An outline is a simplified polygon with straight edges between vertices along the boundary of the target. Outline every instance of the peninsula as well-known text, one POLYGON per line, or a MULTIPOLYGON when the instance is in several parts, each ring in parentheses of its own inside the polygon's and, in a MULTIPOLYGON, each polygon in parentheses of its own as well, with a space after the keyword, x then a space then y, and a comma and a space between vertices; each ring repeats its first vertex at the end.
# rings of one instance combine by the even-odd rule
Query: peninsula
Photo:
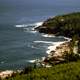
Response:
MULTIPOLYGON (((78 55, 79 57, 80 49, 80 12, 75 12, 77 13, 73 13, 62 15, 56 16, 48 19, 45 21, 44 22, 42 25, 36 28, 35 29, 41 33, 43 33, 47 34, 52 35, 52 34, 56 36, 61 36, 68 37, 67 40, 68 41, 60 42, 61 43, 57 46, 56 47, 54 52, 54 47, 52 46, 49 48, 50 50, 48 55, 46 59, 44 59, 44 62, 45 64, 49 62, 50 63, 53 65, 54 65, 53 63, 57 64, 55 63, 60 63, 65 61, 64 57, 65 55, 67 56, 71 55, 69 56, 74 55, 78 55), (75 45, 76 43, 76 47, 75 45)), ((75 61, 75 57, 73 60, 75 61)))

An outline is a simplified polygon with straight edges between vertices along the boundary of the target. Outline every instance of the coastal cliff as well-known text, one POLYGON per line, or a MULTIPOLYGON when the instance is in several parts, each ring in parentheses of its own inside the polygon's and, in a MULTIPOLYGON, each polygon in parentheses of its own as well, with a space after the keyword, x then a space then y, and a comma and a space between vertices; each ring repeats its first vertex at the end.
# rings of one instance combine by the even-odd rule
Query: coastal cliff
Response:
MULTIPOLYGON (((51 67, 52 66, 47 66, 52 68, 43 68, 46 66, 39 68, 32 68, 30 67, 25 69, 19 74, 10 78, 9 78, 12 74, 13 73, 8 74, 9 76, 7 80, 44 80, 42 79, 47 80, 53 80, 51 79, 60 80, 80 80, 80 74, 79 76, 80 70, 80 12, 76 12, 78 13, 73 13, 64 15, 56 16, 52 18, 50 18, 45 21, 44 21, 42 25, 36 28, 35 29, 40 32, 43 33, 50 34, 48 35, 53 34, 56 36, 62 36, 69 37, 66 41, 59 43, 58 47, 57 45, 54 52, 53 48, 48 55, 43 61, 42 59, 41 65, 44 64, 54 65, 51 67), (60 63, 64 63, 65 64, 60 64, 60 63), (74 61, 76 62, 73 62, 74 61), (56 65, 57 64, 59 65, 56 65)), ((2 71, 1 73, 1 77, 4 77, 5 73, 4 75, 2 71)))
POLYGON ((77 13, 73 13, 62 15, 56 16, 48 19, 45 21, 44 22, 42 25, 36 28, 35 29, 42 33, 54 34, 58 36, 60 35, 68 37, 72 37, 76 35, 79 36, 80 36, 80 12, 75 12, 77 13))
POLYGON ((45 33, 51 35, 49 34, 54 34, 56 36, 62 36, 67 37, 72 39, 72 40, 65 42, 60 45, 57 46, 59 47, 56 47, 55 51, 53 50, 50 51, 48 55, 44 61, 44 64, 46 62, 47 63, 51 62, 49 63, 56 63, 54 64, 59 63, 66 60, 64 60, 64 58, 65 53, 67 53, 68 56, 68 53, 73 55, 76 54, 74 53, 79 54, 80 50, 80 12, 75 12, 77 13, 73 13, 62 15, 56 16, 48 19, 45 21, 44 21, 42 25, 36 28, 35 29, 39 31, 41 33, 45 33), (78 44, 75 48, 75 42, 78 42, 78 44))

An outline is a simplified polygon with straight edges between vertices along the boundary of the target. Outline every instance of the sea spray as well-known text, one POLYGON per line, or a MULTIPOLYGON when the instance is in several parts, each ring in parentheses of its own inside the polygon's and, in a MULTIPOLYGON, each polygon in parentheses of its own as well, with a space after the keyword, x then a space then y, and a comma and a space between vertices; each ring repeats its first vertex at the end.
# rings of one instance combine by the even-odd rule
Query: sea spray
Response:
POLYGON ((31 27, 29 26, 33 27, 32 26, 35 28, 42 25, 44 23, 42 22, 35 22, 37 23, 27 24, 18 24, 14 26, 18 28, 25 27, 31 27))
POLYGON ((54 35, 48 34, 42 34, 43 37, 56 37, 54 35))
POLYGON ((43 43, 52 44, 54 42, 50 41, 34 41, 34 43, 43 43))
POLYGON ((23 28, 24 32, 34 33, 38 32, 34 29, 37 27, 42 25, 44 23, 42 22, 35 22, 37 23, 27 24, 19 24, 14 26, 17 28, 23 28))

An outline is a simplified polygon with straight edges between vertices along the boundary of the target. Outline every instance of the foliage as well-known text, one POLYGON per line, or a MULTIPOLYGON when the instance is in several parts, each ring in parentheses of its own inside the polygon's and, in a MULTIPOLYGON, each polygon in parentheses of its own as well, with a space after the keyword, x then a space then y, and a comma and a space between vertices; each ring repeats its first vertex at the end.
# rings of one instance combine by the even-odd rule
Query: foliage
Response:
POLYGON ((64 58, 66 62, 70 62, 80 60, 80 58, 79 54, 75 54, 71 52, 72 53, 69 53, 65 52, 64 54, 64 58))
POLYGON ((33 71, 33 67, 29 66, 24 68, 22 73, 27 74, 33 71))
POLYGON ((67 63, 56 65, 51 68, 41 68, 33 69, 33 71, 27 74, 17 75, 15 76, 17 77, 13 77, 5 80, 80 80, 80 74, 79 76, 80 72, 80 61, 76 61, 78 62, 73 62, 67 63))
POLYGON ((76 12, 76 13, 70 13, 70 14, 66 14, 66 15, 55 16, 54 18, 50 18, 46 20, 41 27, 39 29, 40 32, 41 32, 40 30, 42 30, 43 34, 45 31, 46 33, 52 33, 56 35, 62 35, 67 37, 72 37, 72 36, 77 35, 77 36, 80 36, 80 12, 76 12), (45 28, 42 27, 45 27, 45 28), (42 28, 42 29, 41 28, 42 28), (44 30, 43 30, 44 29, 44 30))
MULTIPOLYGON (((16 77, 12 77, 8 79, 5 80, 80 80, 80 62, 79 58, 80 59, 79 55, 76 54, 74 55, 71 50, 71 53, 66 53, 66 51, 64 57, 66 61, 66 62, 70 62, 69 63, 65 63, 52 66, 54 67, 48 68, 36 68, 28 67, 24 69, 22 73, 15 76, 16 77)), ((76 12, 78 13, 74 13, 63 15, 57 16, 53 18, 51 18, 47 20, 43 23, 43 25, 38 28, 40 32, 51 33, 58 35, 62 35, 67 37, 71 37, 72 39, 71 48, 74 46, 74 42, 77 40, 79 40, 79 48, 80 46, 80 12, 76 12)))

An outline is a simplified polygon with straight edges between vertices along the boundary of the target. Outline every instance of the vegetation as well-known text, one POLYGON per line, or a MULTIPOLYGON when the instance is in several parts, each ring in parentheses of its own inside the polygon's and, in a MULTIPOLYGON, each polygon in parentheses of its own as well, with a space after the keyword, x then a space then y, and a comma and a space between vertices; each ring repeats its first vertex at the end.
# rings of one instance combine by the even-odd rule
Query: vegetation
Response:
POLYGON ((76 12, 78 13, 72 13, 70 14, 57 16, 53 18, 51 18, 45 21, 42 26, 41 26, 37 28, 35 29, 37 29, 41 32, 45 33, 49 33, 52 34, 52 33, 56 35, 60 35, 68 37, 71 37, 72 39, 71 43, 70 44, 71 49, 70 53, 65 52, 63 56, 64 60, 65 58, 65 62, 63 62, 63 64, 54 65, 53 67, 49 68, 44 68, 28 67, 24 69, 21 73, 16 75, 17 76, 13 76, 10 78, 4 80, 80 80, 80 55, 78 54, 79 52, 80 54, 80 12, 76 12), (78 52, 77 54, 75 54, 73 52, 73 48, 75 44, 76 47, 75 42, 77 41, 78 43, 77 45, 79 49, 78 52))
POLYGON ((7 79, 4 80, 80 80, 80 61, 76 61, 78 62, 73 62, 67 63, 56 65, 50 68, 40 68, 34 69, 33 67, 33 71, 29 72, 31 73, 19 74, 14 77, 7 79))
POLYGON ((47 33, 52 33, 56 35, 62 35, 67 37, 71 37, 76 36, 74 35, 80 36, 80 12, 76 12, 78 13, 74 13, 63 15, 53 17, 55 18, 50 18, 45 21, 42 26, 41 26, 37 28, 40 32, 47 33))
POLYGON ((62 15, 56 16, 52 18, 50 18, 43 22, 45 23, 41 24, 43 25, 36 28, 39 32, 51 34, 55 34, 56 36, 60 36, 58 35, 72 38, 71 45, 70 45, 73 50, 73 48, 76 40, 77 42, 78 40, 78 53, 80 53, 80 12, 75 12, 77 13, 73 13, 62 15))
POLYGON ((64 55, 65 62, 71 62, 75 61, 80 60, 80 58, 79 54, 69 53, 65 52, 64 55))

